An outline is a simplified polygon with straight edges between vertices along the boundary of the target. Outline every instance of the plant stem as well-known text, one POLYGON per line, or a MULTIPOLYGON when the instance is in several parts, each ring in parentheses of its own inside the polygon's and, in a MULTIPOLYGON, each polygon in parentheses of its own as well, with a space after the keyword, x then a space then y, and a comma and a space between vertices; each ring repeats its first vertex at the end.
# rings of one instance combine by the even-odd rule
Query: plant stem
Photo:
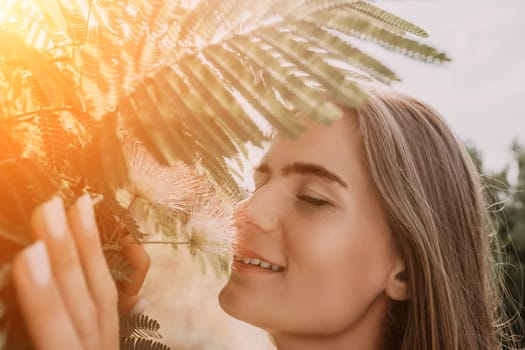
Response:
POLYGON ((34 117, 34 115, 41 113, 51 113, 64 111, 68 111, 71 109, 69 108, 40 108, 40 109, 21 114, 12 116, 6 118, 1 122, 7 123, 16 121, 19 122, 23 121, 27 119, 30 119, 34 117))
MULTIPOLYGON (((125 215, 128 214, 134 204, 138 198, 135 194, 133 198, 128 206, 125 210, 120 216, 116 225, 115 228, 111 234, 109 242, 113 242, 113 240, 116 234, 120 232, 120 231, 125 225, 122 224, 125 215)), ((136 239, 137 241, 136 237, 132 236, 136 239)))
POLYGON ((143 245, 144 244, 161 244, 180 245, 189 245, 193 243, 189 241, 140 241, 136 242, 128 242, 124 244, 136 244, 138 243, 143 245))

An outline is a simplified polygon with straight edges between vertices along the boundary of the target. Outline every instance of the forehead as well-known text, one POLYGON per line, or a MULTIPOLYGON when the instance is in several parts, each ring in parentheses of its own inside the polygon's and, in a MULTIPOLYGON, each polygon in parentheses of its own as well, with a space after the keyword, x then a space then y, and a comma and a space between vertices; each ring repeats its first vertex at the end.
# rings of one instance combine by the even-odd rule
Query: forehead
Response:
POLYGON ((359 144, 360 140, 356 118, 351 115, 345 115, 345 116, 329 125, 324 125, 305 118, 303 121, 307 129, 302 133, 295 140, 284 136, 276 135, 261 163, 267 164, 272 168, 278 169, 283 167, 292 162, 316 163, 336 172, 343 176, 361 166, 361 153, 359 144))

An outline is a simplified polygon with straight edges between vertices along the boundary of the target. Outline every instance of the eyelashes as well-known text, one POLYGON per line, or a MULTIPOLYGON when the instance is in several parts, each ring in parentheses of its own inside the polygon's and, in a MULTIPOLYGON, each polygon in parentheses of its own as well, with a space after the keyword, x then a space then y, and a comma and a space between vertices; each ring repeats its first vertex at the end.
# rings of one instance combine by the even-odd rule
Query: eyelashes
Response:
MULTIPOLYGON (((331 204, 330 200, 323 199, 316 197, 308 195, 302 194, 297 194, 295 195, 296 199, 305 204, 316 207, 321 207, 326 206, 331 204)), ((256 193, 260 188, 264 187, 265 183, 259 183, 254 186, 253 190, 249 191, 249 195, 252 195, 256 193)))
POLYGON ((326 200, 313 197, 305 195, 296 195, 296 198, 306 203, 310 204, 314 206, 320 206, 318 207, 324 206, 330 204, 330 202, 326 200))

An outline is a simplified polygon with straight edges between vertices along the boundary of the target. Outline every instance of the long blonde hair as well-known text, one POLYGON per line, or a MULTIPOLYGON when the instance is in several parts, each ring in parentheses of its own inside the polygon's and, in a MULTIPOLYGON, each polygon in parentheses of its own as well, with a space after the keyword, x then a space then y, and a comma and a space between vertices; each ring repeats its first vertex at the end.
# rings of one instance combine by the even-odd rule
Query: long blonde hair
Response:
POLYGON ((498 314, 500 302, 499 281, 491 255, 491 230, 478 172, 465 149, 438 113, 427 105, 413 98, 397 93, 367 89, 368 100, 357 112, 364 157, 371 175, 381 195, 392 231, 406 264, 410 298, 404 302, 395 302, 390 313, 388 329, 388 349, 413 350, 489 350, 502 349, 498 325, 501 321, 498 314))

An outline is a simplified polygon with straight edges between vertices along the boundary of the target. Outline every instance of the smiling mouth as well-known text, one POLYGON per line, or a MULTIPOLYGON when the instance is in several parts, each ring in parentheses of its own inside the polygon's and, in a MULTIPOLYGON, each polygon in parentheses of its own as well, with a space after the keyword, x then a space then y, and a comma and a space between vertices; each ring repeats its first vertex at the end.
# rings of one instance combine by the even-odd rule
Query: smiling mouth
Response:
POLYGON ((245 257, 238 255, 234 255, 234 265, 241 267, 257 267, 265 269, 270 271, 277 272, 281 272, 285 269, 282 266, 276 265, 258 258, 253 258, 245 257))

